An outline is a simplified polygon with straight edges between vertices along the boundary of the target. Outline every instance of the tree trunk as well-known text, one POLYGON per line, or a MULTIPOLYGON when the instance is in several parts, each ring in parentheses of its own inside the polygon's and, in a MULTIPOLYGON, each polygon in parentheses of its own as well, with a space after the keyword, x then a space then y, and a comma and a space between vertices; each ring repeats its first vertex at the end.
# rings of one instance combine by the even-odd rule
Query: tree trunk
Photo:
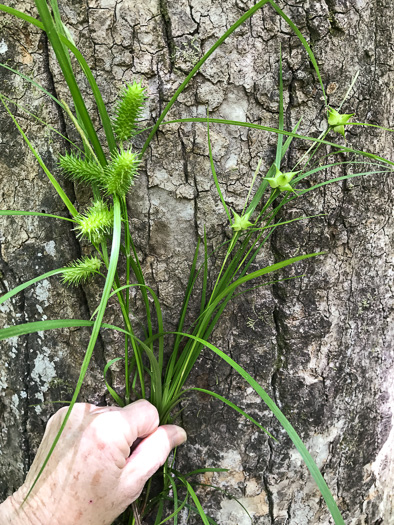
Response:
MULTIPOLYGON (((347 525, 394 523, 393 336, 393 176, 374 175, 328 185, 297 199, 281 214, 281 220, 320 214, 325 216, 277 228, 259 258, 256 268, 300 254, 323 251, 327 254, 300 264, 274 278, 303 275, 248 292, 231 302, 211 340, 240 364, 263 386, 295 427, 315 459, 337 501, 347 525)), ((178 455, 178 469, 221 467, 230 471, 205 475, 201 482, 219 486, 240 500, 257 525, 331 524, 327 509, 311 476, 287 436, 259 398, 236 373, 205 348, 188 384, 213 390, 236 402, 278 438, 276 443, 228 407, 203 394, 192 394, 180 417, 190 439, 178 455)), ((254 2, 237 0, 122 0, 60 0, 60 7, 65 23, 93 71, 110 113, 120 87, 136 78, 149 88, 147 123, 152 124, 196 61, 254 2)), ((161 127, 150 147, 137 182, 128 200, 131 223, 148 281, 158 292, 168 331, 175 328, 197 239, 206 233, 210 248, 217 248, 229 235, 227 218, 221 206, 211 173, 205 124, 174 124, 161 127)), ((317 136, 326 126, 326 112, 318 80, 300 40, 268 4, 239 28, 209 59, 172 108, 169 118, 205 117, 208 103, 211 116, 278 127, 279 44, 283 55, 285 126, 290 131, 302 116, 299 134, 317 136)), ((342 110, 356 114, 357 121, 393 127, 394 59, 391 52, 394 3, 381 0, 298 1, 279 4, 307 39, 318 61, 331 106, 338 107, 357 71, 361 74, 342 110)), ((89 337, 89 329, 64 329, 0 342, 0 500, 20 486, 33 458, 48 419, 58 406, 50 403, 71 398, 89 337)), ((33 217, 0 217, 0 284, 2 292, 87 253, 67 222, 33 217)), ((4 109, 0 111, 0 208, 62 213, 66 210, 4 109)), ((211 138, 216 169, 227 204, 239 213, 242 209, 259 158, 263 175, 275 159, 276 134, 211 123, 211 138)), ((37 320, 68 318, 89 319, 100 298, 100 282, 67 289, 56 276, 32 286, 0 307, 0 327, 37 320)), ((1 13, 0 60, 38 81, 51 95, 70 100, 46 37, 36 28, 1 13)), ((79 209, 83 209, 91 198, 86 190, 63 179, 56 165, 57 155, 67 148, 65 141, 18 108, 9 104, 26 134, 79 209)), ((54 102, 36 87, 1 67, 2 92, 75 141, 79 139, 54 102)), ((103 332, 95 351, 80 399, 99 404, 110 402, 102 374, 106 361, 123 354, 123 338, 103 332)), ((210 489, 199 490, 205 510, 220 524, 248 525, 251 521, 236 501, 210 489)), ((348 127, 347 144, 389 158, 394 145, 392 135, 372 128, 348 127)), ((294 140, 282 166, 289 172, 310 144, 294 140)), ((310 180, 311 185, 347 172, 340 166, 310 180)), ((122 367, 113 367, 108 380, 122 392, 122 367)), ((32 1, 12 2, 13 6, 37 17, 32 1)), ((213 281, 221 255, 210 269, 213 281)), ((330 141, 342 143, 340 135, 330 134, 330 141)), ((134 313, 137 319, 142 307, 137 302, 134 313)), ((87 87, 88 107, 94 107, 87 87)), ((110 315, 119 315, 113 304, 110 315)))

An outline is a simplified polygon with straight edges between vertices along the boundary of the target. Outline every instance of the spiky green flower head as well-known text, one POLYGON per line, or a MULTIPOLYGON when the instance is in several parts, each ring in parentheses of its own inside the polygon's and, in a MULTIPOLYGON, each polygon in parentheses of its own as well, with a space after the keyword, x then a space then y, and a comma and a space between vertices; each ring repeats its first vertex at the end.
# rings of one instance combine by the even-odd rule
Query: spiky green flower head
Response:
POLYGON ((78 285, 82 282, 85 282, 96 273, 100 270, 101 265, 101 261, 97 257, 93 256, 91 257, 85 256, 78 260, 76 260, 70 263, 67 268, 65 268, 62 274, 62 282, 71 285, 78 285))
POLYGON ((85 237, 94 244, 98 244, 105 239, 105 238, 111 231, 113 224, 113 209, 108 207, 108 205, 102 200, 96 200, 90 208, 85 213, 76 217, 77 225, 75 229, 78 233, 77 235, 81 237, 85 237))
POLYGON ((290 183, 293 178, 296 174, 300 173, 300 171, 282 173, 275 164, 276 172, 275 177, 271 178, 266 177, 265 180, 267 180, 272 188, 274 189, 278 188, 281 192, 286 191, 292 191, 296 193, 290 183))
POLYGON ((328 124, 332 127, 333 131, 338 132, 345 137, 345 132, 344 125, 346 125, 351 117, 355 114, 342 114, 338 113, 335 109, 328 107, 328 124))
POLYGON ((135 134, 137 123, 141 116, 145 101, 147 97, 146 92, 146 88, 142 86, 140 82, 138 84, 135 80, 134 83, 126 85, 122 90, 120 94, 116 109, 116 115, 114 121, 114 129, 117 136, 121 142, 127 141, 135 134))
POLYGON ((138 154, 131 151, 131 149, 124 150, 112 156, 111 161, 105 168, 105 177, 103 187, 109 195, 117 195, 121 197, 125 196, 134 182, 140 162, 138 154))
POLYGON ((234 220, 232 224, 231 227, 235 232, 243 231, 254 225, 249 221, 249 220, 251 213, 251 211, 241 216, 239 215, 234 211, 233 210, 234 220))
POLYGON ((71 154, 67 154, 59 157, 59 165, 67 177, 80 182, 84 182, 90 184, 100 184, 104 175, 104 170, 98 163, 90 160, 82 159, 81 157, 71 154))

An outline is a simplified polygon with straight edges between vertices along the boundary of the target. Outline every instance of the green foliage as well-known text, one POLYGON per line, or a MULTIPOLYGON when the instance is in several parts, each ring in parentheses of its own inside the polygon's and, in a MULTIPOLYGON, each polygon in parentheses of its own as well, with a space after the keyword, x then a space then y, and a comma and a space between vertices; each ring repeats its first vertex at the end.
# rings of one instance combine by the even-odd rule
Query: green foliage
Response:
POLYGON ((77 235, 88 239, 93 244, 99 244, 104 240, 106 236, 110 234, 113 223, 113 209, 107 205, 105 201, 101 200, 96 200, 90 208, 83 214, 78 215, 75 219, 77 223, 75 230, 78 232, 77 235))
POLYGON ((119 153, 112 156, 111 161, 105 168, 105 177, 103 181, 103 187, 108 195, 117 195, 120 197, 124 197, 128 192, 134 182, 140 162, 138 153, 133 153, 130 148, 129 150, 123 150, 119 153))
MULTIPOLYGON (((272 0, 261 0, 245 13, 213 44, 183 81, 161 113, 139 153, 123 148, 123 143, 134 137, 146 98, 146 90, 139 81, 125 86, 118 97, 113 122, 109 118, 99 90, 87 63, 70 38, 70 34, 62 22, 56 0, 51 0, 51 12, 45 0, 35 0, 42 22, 11 8, 0 6, 0 10, 10 13, 46 31, 73 99, 76 118, 66 104, 56 101, 68 114, 83 140, 85 157, 69 154, 59 157, 59 163, 66 176, 92 186, 94 200, 85 213, 79 214, 47 168, 10 111, 4 98, 0 96, 4 106, 70 212, 77 234, 93 244, 99 256, 84 257, 65 268, 54 270, 20 285, 0 298, 0 304, 20 291, 42 279, 61 273, 65 284, 79 284, 100 271, 103 264, 106 269, 105 283, 99 304, 92 317, 96 321, 70 320, 49 320, 13 326, 0 330, 0 340, 42 330, 57 329, 73 326, 87 326, 92 328, 92 333, 68 412, 36 479, 36 483, 60 437, 81 388, 100 329, 116 330, 124 335, 124 351, 108 363, 104 370, 104 379, 111 395, 119 406, 149 395, 149 399, 158 408, 162 423, 170 422, 175 409, 186 396, 185 384, 201 352, 206 347, 228 364, 253 387, 280 422, 301 454, 324 498, 336 524, 344 523, 334 499, 316 465, 294 429, 276 405, 246 371, 208 341, 229 302, 245 290, 249 282, 257 283, 254 288, 273 283, 267 279, 271 273, 320 254, 300 255, 251 272, 250 268, 275 229, 301 218, 278 222, 276 218, 282 207, 295 198, 293 186, 300 180, 335 166, 365 164, 355 160, 338 163, 317 163, 318 167, 306 168, 322 145, 330 146, 333 154, 353 153, 371 159, 369 170, 348 174, 299 190, 297 197, 326 184, 366 174, 392 172, 394 163, 377 155, 325 140, 330 129, 343 134, 351 114, 340 114, 338 110, 329 107, 328 126, 318 138, 296 134, 299 123, 290 132, 284 129, 282 57, 280 52, 279 65, 279 117, 278 128, 243 122, 206 118, 177 119, 171 122, 202 122, 207 124, 209 158, 215 187, 232 229, 232 237, 216 249, 225 256, 212 288, 209 283, 211 272, 207 238, 198 240, 191 267, 174 342, 168 356, 164 355, 166 334, 159 298, 146 284, 130 229, 125 196, 134 183, 141 159, 166 115, 192 78, 211 55, 239 26, 265 5, 270 6, 297 35, 313 66, 325 100, 324 88, 317 62, 311 49, 297 27, 272 0), (278 139, 275 159, 252 196, 252 190, 262 165, 259 161, 241 214, 231 213, 221 189, 215 169, 209 131, 212 123, 240 126, 277 134, 278 139), (108 144, 109 156, 100 142, 72 69, 68 50, 74 54, 92 89, 108 144), (310 142, 311 146, 298 162, 299 171, 281 172, 279 167, 294 138, 310 142), (138 339, 133 330, 134 317, 129 292, 134 287, 140 290, 146 315, 146 328, 138 339), (124 362, 125 394, 122 398, 106 380, 108 369, 121 358, 124 362), (123 321, 122 327, 102 324, 107 304, 112 294, 117 296, 123 321), (199 312, 188 327, 190 302, 201 285, 199 312), (123 284, 117 270, 120 251, 125 259, 125 278, 123 284), (100 192, 114 202, 113 207, 105 202, 100 192), (107 244, 112 231, 112 244, 109 258, 107 244), (202 266, 198 265, 202 247, 204 252, 202 266), (274 190, 270 193, 266 191, 269 186, 274 190)), ((137 502, 131 510, 135 519, 157 506, 156 525, 173 518, 176 524, 179 511, 184 507, 199 514, 203 523, 216 524, 205 513, 191 484, 166 463, 163 470, 162 491, 152 499, 149 483, 139 512, 137 502), (173 494, 174 512, 163 520, 164 506, 171 490, 173 494), (178 492, 181 488, 187 495, 179 505, 178 492)), ((215 393, 203 390, 234 409, 262 430, 263 426, 230 401, 215 393)), ((42 213, 8 210, 0 215, 46 215, 42 213)))
POLYGON ((98 184, 103 183, 104 171, 101 165, 96 162, 82 158, 73 154, 66 153, 65 155, 59 155, 59 165, 67 177, 78 182, 83 182, 87 184, 98 184))
POLYGON ((67 284, 72 285, 78 285, 85 282, 100 270, 102 263, 98 257, 94 256, 89 257, 85 256, 78 260, 72 262, 63 270, 62 275, 62 281, 67 284))
POLYGON ((116 114, 114 121, 114 130, 118 139, 123 142, 131 139, 136 132, 138 121, 141 117, 145 101, 147 97, 146 94, 145 89, 141 84, 134 81, 135 82, 124 87, 120 93, 118 102, 115 110, 116 114))

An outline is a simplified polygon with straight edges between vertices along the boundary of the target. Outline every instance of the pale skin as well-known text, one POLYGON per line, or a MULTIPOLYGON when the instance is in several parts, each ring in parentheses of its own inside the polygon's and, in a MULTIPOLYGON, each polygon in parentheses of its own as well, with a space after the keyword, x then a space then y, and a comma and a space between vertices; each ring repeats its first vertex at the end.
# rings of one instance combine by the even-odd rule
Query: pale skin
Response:
POLYGON ((0 525, 110 525, 140 494, 146 482, 166 460, 171 450, 186 441, 186 433, 180 427, 173 425, 159 426, 159 418, 156 408, 144 399, 122 408, 114 407, 96 407, 90 404, 80 403, 75 405, 62 435, 45 469, 27 500, 22 503, 44 460, 59 429, 67 409, 60 409, 49 421, 40 447, 25 482, 19 490, 0 505, 0 525), (138 437, 143 439, 130 455, 130 448, 138 437))

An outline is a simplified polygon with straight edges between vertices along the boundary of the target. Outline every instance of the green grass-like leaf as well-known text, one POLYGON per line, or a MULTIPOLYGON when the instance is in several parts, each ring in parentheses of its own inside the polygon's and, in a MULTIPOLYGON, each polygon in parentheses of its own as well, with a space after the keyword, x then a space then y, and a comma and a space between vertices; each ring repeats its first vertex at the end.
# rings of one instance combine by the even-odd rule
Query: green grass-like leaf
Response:
POLYGON ((194 387, 186 390, 183 392, 192 391, 198 391, 210 395, 215 398, 226 404, 239 413, 254 424, 264 432, 270 437, 276 441, 276 438, 254 419, 236 405, 222 396, 212 391, 200 388, 194 387))
MULTIPOLYGON (((335 143, 322 139, 297 134, 297 133, 286 131, 271 127, 245 122, 222 119, 210 118, 208 122, 214 123, 231 125, 256 129, 273 133, 286 135, 290 137, 326 145, 339 149, 343 152, 353 153, 385 163, 394 166, 394 162, 374 154, 335 143)), ((206 122, 206 118, 187 118, 183 119, 177 119, 163 122, 162 125, 167 124, 185 122, 206 122)))
POLYGON ((226 354, 210 343, 192 335, 183 333, 184 337, 190 338, 198 342, 209 349, 230 365, 237 373, 245 379, 250 386, 254 389, 278 420, 287 433, 297 449, 316 483, 324 499, 336 525, 346 525, 329 489, 315 462, 295 430, 288 420, 273 401, 264 390, 245 370, 226 354))
POLYGON ((43 161, 38 153, 33 146, 20 126, 1 95, 0 94, 0 99, 4 106, 23 138, 47 176, 65 205, 68 209, 71 215, 75 217, 78 213, 77 211, 55 178, 50 172, 43 161))
POLYGON ((118 405, 118 406, 123 407, 125 406, 124 400, 119 396, 115 390, 111 387, 107 381, 106 376, 108 371, 113 364, 119 361, 120 361, 124 359, 120 357, 110 360, 105 366, 103 372, 104 380, 108 391, 118 405))
POLYGON ((267 4, 269 0, 260 0, 257 4, 250 9, 235 22, 213 45, 196 64, 176 91, 171 99, 163 110, 145 142, 141 151, 140 156, 143 156, 155 134, 165 117, 179 96, 186 87, 192 78, 206 61, 225 40, 241 25, 252 16, 257 11, 267 4))
POLYGON ((56 215, 38 212, 27 211, 13 210, 0 210, 0 216, 34 216, 41 217, 54 218, 67 221, 70 222, 75 223, 75 220, 70 218, 56 215))
POLYGON ((77 400, 81 387, 89 365, 101 326, 106 307, 114 279, 118 261, 120 247, 121 227, 121 218, 119 201, 115 198, 114 205, 114 229, 110 262, 104 288, 101 299, 98 314, 93 326, 92 332, 80 372, 79 378, 69 407, 58 433, 38 474, 28 492, 26 498, 28 498, 32 490, 36 484, 48 462, 51 455, 58 442, 65 427, 74 405, 77 400))
POLYGON ((62 274, 66 268, 63 267, 58 269, 52 270, 28 281, 19 285, 2 296, 0 298, 0 305, 17 294, 35 283, 48 278, 55 275, 62 274))

